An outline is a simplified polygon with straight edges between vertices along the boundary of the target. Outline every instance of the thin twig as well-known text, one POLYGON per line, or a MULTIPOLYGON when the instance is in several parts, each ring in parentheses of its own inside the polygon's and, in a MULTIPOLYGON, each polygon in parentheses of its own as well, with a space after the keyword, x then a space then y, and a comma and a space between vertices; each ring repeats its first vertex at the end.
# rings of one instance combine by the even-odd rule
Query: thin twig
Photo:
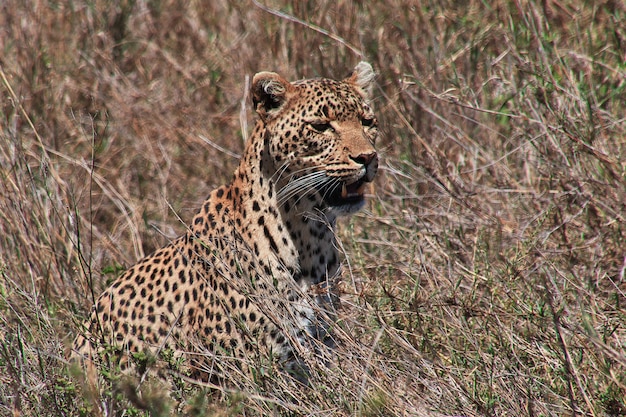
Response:
POLYGON ((256 0, 252 0, 253 4, 264 11, 278 17, 304 26, 326 36, 343 45, 349 49, 362 59, 364 57, 364 53, 358 48, 354 46, 341 37, 330 32, 318 26, 308 22, 306 22, 296 17, 275 9, 266 6, 260 3, 256 0))

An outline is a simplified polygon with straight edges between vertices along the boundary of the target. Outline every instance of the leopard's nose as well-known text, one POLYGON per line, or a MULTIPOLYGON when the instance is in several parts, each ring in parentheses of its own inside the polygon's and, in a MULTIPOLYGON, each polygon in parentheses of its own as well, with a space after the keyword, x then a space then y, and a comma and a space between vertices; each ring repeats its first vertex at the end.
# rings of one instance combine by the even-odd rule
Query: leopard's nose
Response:
POLYGON ((376 151, 362 153, 357 156, 349 156, 353 161, 360 164, 364 166, 366 170, 364 179, 368 182, 370 182, 373 180, 378 168, 378 157, 376 151))
POLYGON ((363 165, 368 165, 371 163, 373 159, 377 158, 377 154, 375 151, 371 151, 373 152, 362 153, 357 156, 350 156, 350 160, 351 159, 356 162, 363 165))

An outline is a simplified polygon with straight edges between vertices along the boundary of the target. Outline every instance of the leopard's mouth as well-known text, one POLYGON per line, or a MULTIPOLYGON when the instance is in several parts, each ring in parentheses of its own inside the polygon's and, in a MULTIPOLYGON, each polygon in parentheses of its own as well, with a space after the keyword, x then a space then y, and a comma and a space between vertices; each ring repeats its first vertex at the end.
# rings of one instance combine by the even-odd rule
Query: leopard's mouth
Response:
POLYGON ((367 187, 367 182, 364 176, 363 178, 349 184, 344 182, 340 187, 336 187, 332 192, 326 194, 325 199, 328 205, 334 207, 350 205, 359 205, 363 203, 365 198, 364 194, 367 187))

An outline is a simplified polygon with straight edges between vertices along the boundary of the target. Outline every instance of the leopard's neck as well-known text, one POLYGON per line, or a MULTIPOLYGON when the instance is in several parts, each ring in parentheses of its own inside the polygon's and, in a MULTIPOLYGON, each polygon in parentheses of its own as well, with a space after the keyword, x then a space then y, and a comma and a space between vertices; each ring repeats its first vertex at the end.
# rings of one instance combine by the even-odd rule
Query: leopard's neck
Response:
POLYGON ((223 196, 230 197, 232 222, 241 237, 252 249, 259 260, 274 260, 280 268, 284 267, 303 290, 307 290, 311 285, 319 284, 335 277, 339 269, 339 258, 335 233, 335 217, 327 214, 307 199, 297 195, 279 203, 276 181, 276 169, 267 156, 267 152, 261 140, 262 132, 256 131, 251 140, 234 175, 232 183, 224 189, 223 196))

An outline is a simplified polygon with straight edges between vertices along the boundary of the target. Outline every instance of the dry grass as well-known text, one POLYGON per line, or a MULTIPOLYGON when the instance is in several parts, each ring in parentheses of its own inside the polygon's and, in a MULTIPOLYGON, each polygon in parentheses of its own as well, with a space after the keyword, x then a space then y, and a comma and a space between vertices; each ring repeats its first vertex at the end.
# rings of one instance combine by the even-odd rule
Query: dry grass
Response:
MULTIPOLYGON (((97 294, 123 269, 180 233, 210 190, 229 179, 254 116, 245 100, 246 78, 261 70, 277 70, 290 79, 318 76, 342 77, 364 56, 378 71, 375 105, 383 125, 382 166, 369 209, 342 225, 341 235, 346 251, 343 310, 337 331, 342 342, 334 369, 315 368, 312 389, 302 390, 270 374, 254 381, 233 381, 239 390, 201 388, 182 383, 173 393, 191 415, 427 415, 427 409, 453 416, 626 416, 626 178, 626 8, 621 1, 581 2, 570 0, 423 3, 399 0, 294 2, 161 1, 23 2, 8 0, 0 5, 0 309, 0 415, 92 415, 101 400, 69 373, 63 355, 97 294)), ((119 415, 138 415, 142 406, 157 416, 173 405, 156 389, 148 389, 131 406, 117 390, 103 399, 119 415)))

